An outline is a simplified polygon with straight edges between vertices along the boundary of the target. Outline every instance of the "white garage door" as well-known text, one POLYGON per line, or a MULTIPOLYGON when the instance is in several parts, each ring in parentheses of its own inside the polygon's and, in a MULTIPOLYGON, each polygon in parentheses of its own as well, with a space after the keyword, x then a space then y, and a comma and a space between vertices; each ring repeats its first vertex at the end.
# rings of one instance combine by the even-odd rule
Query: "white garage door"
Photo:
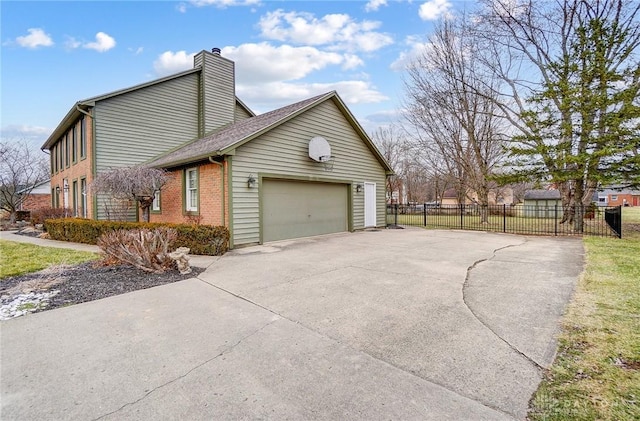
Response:
POLYGON ((348 231, 348 186, 343 184, 273 180, 263 180, 262 187, 262 228, 263 242, 348 231))

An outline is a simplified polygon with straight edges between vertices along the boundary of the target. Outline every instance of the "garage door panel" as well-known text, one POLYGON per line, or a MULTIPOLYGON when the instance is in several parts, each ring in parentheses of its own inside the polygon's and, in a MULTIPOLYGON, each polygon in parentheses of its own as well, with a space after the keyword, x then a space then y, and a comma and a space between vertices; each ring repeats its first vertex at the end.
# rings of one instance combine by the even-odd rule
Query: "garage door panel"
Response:
POLYGON ((348 227, 348 190, 346 185, 341 184, 301 182, 274 180, 264 180, 262 185, 263 241, 272 241, 347 231, 348 227))

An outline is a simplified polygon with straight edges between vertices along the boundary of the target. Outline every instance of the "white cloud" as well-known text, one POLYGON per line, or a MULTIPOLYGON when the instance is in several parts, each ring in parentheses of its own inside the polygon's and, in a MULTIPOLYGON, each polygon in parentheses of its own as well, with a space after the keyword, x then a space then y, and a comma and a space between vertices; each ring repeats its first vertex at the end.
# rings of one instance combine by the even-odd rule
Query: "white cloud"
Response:
POLYGON ((335 90, 347 104, 353 104, 378 103, 389 99, 367 82, 354 80, 326 83, 297 83, 277 82, 255 85, 246 85, 239 83, 236 87, 236 94, 258 111, 263 112, 287 105, 300 100, 331 91, 335 90))
POLYGON ((298 44, 311 45, 327 45, 330 49, 371 52, 393 43, 393 39, 389 34, 373 31, 380 27, 381 23, 377 21, 366 21, 356 22, 348 14, 328 14, 319 19, 310 13, 302 12, 288 12, 278 9, 261 17, 258 24, 262 36, 269 39, 298 44))
POLYGON ((257 44, 253 43, 243 44, 237 47, 226 47, 222 49, 222 55, 236 62, 236 77, 246 83, 253 80, 262 83, 268 82, 297 80, 305 77, 314 71, 320 70, 331 65, 342 65, 346 68, 352 68, 362 64, 361 60, 354 56, 322 51, 310 46, 298 47, 283 45, 277 47, 265 42, 257 44))
POLYGON ((387 0, 369 0, 365 6, 365 11, 369 12, 376 11, 382 6, 386 6, 387 4, 387 0))
POLYGON ((18 36, 16 39, 16 43, 22 47, 34 49, 40 47, 45 47, 52 46, 54 43, 50 35, 45 33, 43 29, 39 28, 29 28, 28 30, 29 34, 24 36, 18 36))
POLYGON ((364 65, 364 61, 359 57, 355 55, 349 54, 345 54, 344 57, 344 62, 341 67, 345 70, 350 70, 358 67, 364 65))
POLYGON ((187 5, 184 3, 179 3, 176 7, 177 10, 181 13, 186 13, 187 9, 187 5))
POLYGON ((131 48, 128 48, 128 51, 132 52, 134 55, 138 55, 142 53, 144 50, 144 48, 143 47, 133 48, 129 47, 131 48))
POLYGON ((452 7, 452 3, 448 0, 429 0, 421 5, 419 9, 419 14, 420 18, 427 21, 430 20, 436 20, 442 17, 446 17, 450 15, 449 11, 452 7))
POLYGON ((191 0, 190 3, 197 7, 210 6, 215 6, 219 8, 224 8, 232 6, 253 6, 259 4, 261 0, 191 0))
POLYGON ((34 146, 39 148, 46 140, 53 130, 49 128, 39 126, 21 125, 8 125, 0 128, 0 139, 4 141, 26 141, 33 144, 34 146))
MULTIPOLYGON (((302 80, 314 72, 322 70, 330 66, 341 66, 345 71, 363 65, 362 59, 354 55, 323 51, 311 46, 297 47, 286 45, 274 46, 266 42, 256 44, 251 43, 221 48, 221 55, 235 62, 236 78, 236 94, 257 111, 266 111, 335 89, 345 101, 352 104, 378 102, 389 99, 374 88, 368 80, 351 80, 326 83, 312 83, 302 80)), ((165 51, 154 61, 154 68, 157 75, 163 76, 192 68, 194 53, 165 51)))
POLYGON ((419 38, 414 36, 410 36, 406 38, 405 43, 409 48, 406 50, 401 52, 397 59, 391 63, 390 68, 395 71, 405 71, 414 61, 420 57, 432 47, 431 43, 427 41, 423 41, 419 38))
POLYGON ((402 111, 397 109, 391 110, 384 110, 373 113, 357 119, 365 130, 370 134, 374 133, 378 128, 389 128, 399 123, 402 119, 402 111))
POLYGON ((193 59, 195 53, 186 54, 186 51, 177 51, 179 52, 166 51, 159 56, 154 62, 153 64, 155 72, 160 76, 162 76, 187 70, 193 67, 193 59))
POLYGON ((115 47, 116 43, 115 39, 109 35, 103 32, 98 32, 96 35, 96 42, 90 42, 83 44, 83 48, 90 49, 100 52, 105 52, 115 47))
POLYGON ((78 41, 73 37, 67 36, 67 38, 65 42, 65 47, 69 49, 74 49, 78 48, 83 44, 79 41, 78 41))

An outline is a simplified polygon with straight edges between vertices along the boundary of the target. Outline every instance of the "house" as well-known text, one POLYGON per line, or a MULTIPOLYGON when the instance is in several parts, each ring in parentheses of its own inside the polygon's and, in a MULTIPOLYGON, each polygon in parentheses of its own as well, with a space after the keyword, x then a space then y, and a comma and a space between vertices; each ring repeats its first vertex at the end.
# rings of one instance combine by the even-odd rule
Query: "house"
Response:
MULTIPOLYGON (((494 185, 488 190, 488 205, 492 206, 495 205, 501 205, 505 204, 510 205, 514 203, 514 198, 513 189, 510 187, 501 187, 494 185)), ((450 188, 445 190, 442 197, 442 205, 454 206, 459 204, 456 190, 454 188, 450 188)), ((465 196, 465 205, 478 204, 479 202, 478 195, 476 191, 469 189, 465 196)))
POLYGON ((548 190, 542 189, 526 190, 524 196, 524 216, 530 217, 549 218, 561 217, 563 209, 561 199, 560 191, 554 189, 548 190))
POLYGON ((270 241, 361 229, 385 225, 385 180, 392 170, 336 92, 329 92, 257 116, 235 96, 235 71, 233 62, 221 56, 219 48, 196 54, 193 69, 160 79, 76 103, 42 148, 51 150, 52 186, 69 186, 70 197, 54 195, 55 205, 81 209, 78 214, 95 219, 107 219, 114 204, 109 197, 82 194, 96 173, 112 168, 142 163, 169 171, 169 181, 158 194, 151 211, 151 222, 196 223, 227 226, 231 233, 231 247, 270 241))
POLYGON ((640 190, 610 187, 597 192, 598 199, 597 206, 640 206, 640 190))
MULTIPOLYGON (((35 185, 29 192, 20 205, 20 211, 29 211, 51 207, 51 184, 49 178, 35 185)), ((22 194, 28 190, 18 191, 18 194, 22 194)))

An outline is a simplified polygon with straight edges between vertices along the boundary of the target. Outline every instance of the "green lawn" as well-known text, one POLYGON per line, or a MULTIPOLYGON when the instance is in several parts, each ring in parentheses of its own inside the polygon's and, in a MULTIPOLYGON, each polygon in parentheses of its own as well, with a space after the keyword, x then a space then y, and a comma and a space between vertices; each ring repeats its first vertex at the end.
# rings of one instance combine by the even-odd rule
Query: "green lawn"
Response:
POLYGON ((76 264, 97 259, 99 256, 95 253, 48 247, 43 247, 30 244, 0 240, 0 256, 1 260, 0 269, 0 283, 2 278, 24 274, 41 270, 53 265, 66 264, 76 264))
POLYGON ((587 264, 572 301, 563 320, 558 356, 539 388, 532 402, 530 420, 605 420, 628 421, 640 419, 640 208, 623 208, 623 239, 584 237, 587 264))
MULTIPOLYGON (((556 219, 552 217, 541 217, 537 218, 518 215, 505 216, 492 214, 488 216, 488 223, 482 223, 480 215, 466 214, 461 217, 456 209, 452 209, 449 214, 445 212, 427 214, 427 229, 457 229, 526 234, 574 235, 573 228, 570 224, 560 224, 560 216, 556 219)), ((595 219, 584 219, 584 233, 588 235, 617 236, 606 224, 601 213, 595 219)), ((387 215, 387 223, 392 224, 405 225, 424 226, 424 217, 421 212, 412 214, 387 215)))

